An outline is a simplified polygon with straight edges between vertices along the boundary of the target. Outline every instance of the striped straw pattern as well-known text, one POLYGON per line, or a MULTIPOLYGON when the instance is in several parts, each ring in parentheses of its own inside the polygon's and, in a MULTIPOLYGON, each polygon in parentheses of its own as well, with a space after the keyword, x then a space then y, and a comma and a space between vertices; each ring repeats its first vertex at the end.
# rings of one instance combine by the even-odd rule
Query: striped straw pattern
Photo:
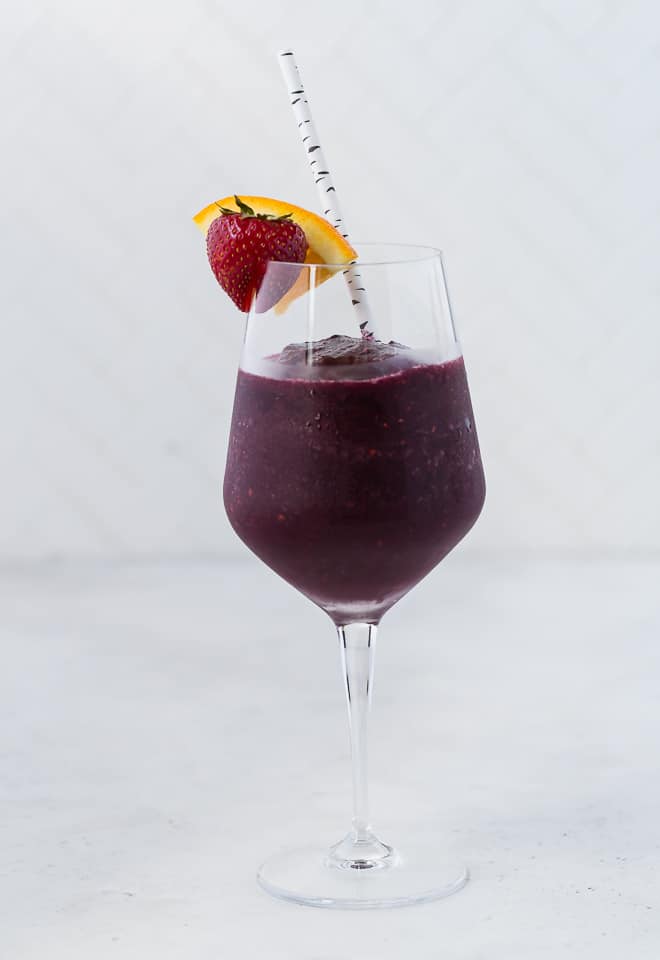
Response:
MULTIPOLYGON (((323 213, 345 239, 350 239, 340 207, 338 195, 317 133, 294 54, 291 50, 283 50, 278 57, 302 143, 315 181, 323 213)), ((352 265, 343 271, 352 303, 355 309, 362 336, 371 339, 375 336, 366 292, 359 271, 352 265)))

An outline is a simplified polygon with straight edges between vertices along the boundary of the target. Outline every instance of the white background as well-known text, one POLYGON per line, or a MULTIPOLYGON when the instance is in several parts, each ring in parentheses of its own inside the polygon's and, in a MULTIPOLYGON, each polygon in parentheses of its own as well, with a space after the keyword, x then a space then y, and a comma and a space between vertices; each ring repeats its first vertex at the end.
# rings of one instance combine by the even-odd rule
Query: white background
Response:
POLYGON ((558 960, 656 960, 660 951, 658 631, 660 564, 660 267, 660 6, 651 0, 413 0, 317 3, 217 0, 0 0, 0 492, 0 919, 2 960, 216 960, 236 957, 275 960, 558 960), (213 281, 191 216, 202 204, 230 192, 271 194, 315 208, 316 200, 274 55, 283 46, 294 46, 354 237, 442 245, 467 362, 488 482, 486 510, 466 542, 387 616, 379 648, 370 773, 376 823, 394 844, 411 824, 471 867, 473 880, 460 895, 424 908, 372 914, 317 912, 283 905, 256 891, 254 869, 262 856, 295 841, 337 841, 349 812, 348 748, 332 633, 326 617, 253 559, 232 534, 222 512, 219 492, 243 322, 213 281))
POLYGON ((243 322, 211 277, 191 214, 212 199, 236 191, 284 197, 316 209, 316 199, 273 54, 283 46, 294 45, 354 237, 429 243, 445 248, 453 299, 466 354, 489 487, 488 506, 465 550, 553 549, 648 551, 660 543, 658 430, 660 325, 660 129, 655 108, 660 79, 660 13, 657 3, 604 0, 331 3, 118 0, 112 3, 22 1, 4 5, 0 57, 3 143, 0 195, 2 285, 0 557, 208 555, 243 552, 223 516, 218 494, 243 322))

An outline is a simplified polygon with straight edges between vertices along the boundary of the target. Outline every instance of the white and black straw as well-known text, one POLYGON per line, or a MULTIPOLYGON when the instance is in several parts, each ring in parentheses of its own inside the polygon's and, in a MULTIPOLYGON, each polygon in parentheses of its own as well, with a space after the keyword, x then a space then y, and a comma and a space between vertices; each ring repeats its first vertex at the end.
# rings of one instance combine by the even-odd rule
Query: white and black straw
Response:
MULTIPOLYGON (((340 208, 339 200, 333 181, 314 123, 293 51, 287 49, 280 52, 278 57, 302 143, 316 184, 323 214, 346 240, 350 239, 340 208)), ((374 338, 374 330, 366 292, 360 273, 353 264, 343 271, 352 303, 355 309, 362 336, 368 339, 374 338)))

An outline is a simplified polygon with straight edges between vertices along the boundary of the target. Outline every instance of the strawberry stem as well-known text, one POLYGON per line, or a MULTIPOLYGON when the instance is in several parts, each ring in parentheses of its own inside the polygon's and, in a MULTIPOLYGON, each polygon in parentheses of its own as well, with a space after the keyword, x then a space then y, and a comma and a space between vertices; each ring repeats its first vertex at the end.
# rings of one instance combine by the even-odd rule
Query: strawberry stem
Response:
POLYGON ((244 202, 236 195, 234 195, 234 199, 237 205, 242 216, 247 217, 255 217, 255 213, 253 209, 248 205, 244 202))

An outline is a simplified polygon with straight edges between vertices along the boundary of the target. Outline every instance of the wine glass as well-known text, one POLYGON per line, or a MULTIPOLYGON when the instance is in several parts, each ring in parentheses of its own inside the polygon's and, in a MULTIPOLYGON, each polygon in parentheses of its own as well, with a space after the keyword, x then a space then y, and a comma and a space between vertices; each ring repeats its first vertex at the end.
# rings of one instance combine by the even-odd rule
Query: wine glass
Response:
POLYGON ((353 818, 349 834, 329 849, 301 848, 268 858, 257 873, 260 886, 277 897, 317 906, 351 908, 397 906, 440 898, 461 889, 467 880, 467 869, 453 863, 425 836, 401 849, 379 840, 370 823, 367 794, 367 723, 372 689, 376 633, 382 616, 441 561, 466 534, 480 514, 485 494, 484 478, 461 350, 455 330, 440 251, 428 247, 362 243, 361 256, 349 278, 362 292, 356 295, 338 274, 346 273, 346 265, 269 263, 248 317, 236 388, 224 484, 224 503, 230 523, 243 542, 274 571, 327 612, 337 628, 348 704, 353 774, 353 818), (361 337, 354 299, 367 297, 371 328, 361 337))

